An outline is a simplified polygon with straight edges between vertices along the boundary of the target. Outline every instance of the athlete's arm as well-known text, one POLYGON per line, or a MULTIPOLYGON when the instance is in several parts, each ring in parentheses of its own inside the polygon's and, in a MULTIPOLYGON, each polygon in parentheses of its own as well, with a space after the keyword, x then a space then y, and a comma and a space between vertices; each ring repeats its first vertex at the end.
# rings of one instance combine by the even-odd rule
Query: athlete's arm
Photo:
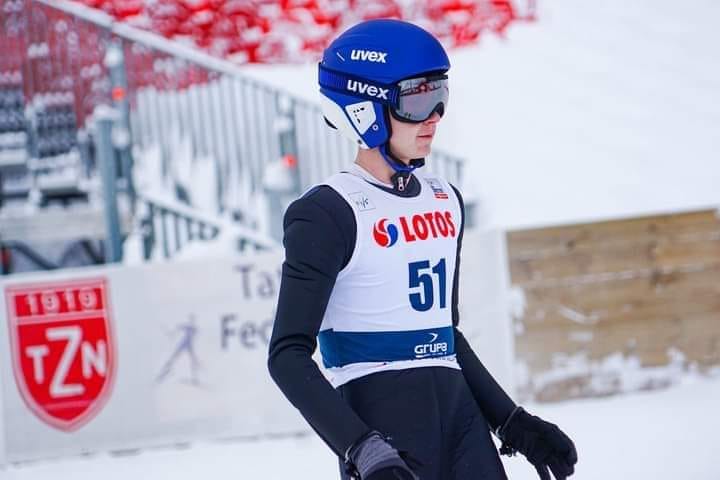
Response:
POLYGON ((555 479, 564 479, 574 473, 574 467, 578 458, 576 449, 571 439, 555 425, 530 414, 515 404, 480 361, 459 329, 458 288, 460 255, 465 219, 463 200, 458 190, 453 186, 461 207, 462 219, 458 242, 456 266, 454 277, 452 312, 455 335, 455 352, 465 378, 474 397, 490 426, 503 442, 499 453, 512 455, 519 450, 534 467, 540 478, 549 480, 551 471, 555 479))
POLYGON ((354 248, 356 226, 353 212, 344 200, 330 187, 321 186, 291 204, 284 217, 284 242, 286 258, 282 268, 282 276, 277 311, 270 344, 268 366, 271 376, 285 395, 326 443, 341 457, 356 441, 369 433, 370 429, 342 399, 325 378, 311 357, 316 349, 316 338, 338 273, 348 261, 354 248))
POLYGON ((458 362, 463 372, 465 378, 475 399, 491 427, 495 430, 502 425, 514 410, 516 405, 513 401, 496 381, 479 359, 458 327, 459 321, 459 279, 460 255, 465 223, 465 212, 463 200, 459 190, 452 186, 459 201, 462 214, 461 226, 458 241, 456 264, 453 285, 452 313, 455 336, 455 350, 458 362))

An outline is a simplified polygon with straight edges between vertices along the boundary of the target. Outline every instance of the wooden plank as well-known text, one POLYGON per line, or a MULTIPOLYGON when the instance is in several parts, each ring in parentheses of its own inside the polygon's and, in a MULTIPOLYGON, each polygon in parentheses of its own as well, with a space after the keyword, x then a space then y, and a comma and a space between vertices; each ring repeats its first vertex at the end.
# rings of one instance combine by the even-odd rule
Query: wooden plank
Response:
POLYGON ((554 327, 528 331, 516 337, 516 354, 519 360, 524 361, 532 375, 550 370, 563 364, 562 359, 582 354, 590 361, 599 362, 611 355, 617 353, 638 358, 643 367, 666 365, 670 359, 669 353, 673 350, 681 352, 688 362, 703 366, 720 365, 720 308, 718 310, 685 315, 682 319, 672 315, 653 318, 651 329, 645 321, 637 321, 620 324, 601 324, 584 328, 580 327, 566 328, 554 327))
POLYGON ((665 239, 672 242, 680 238, 700 234, 717 234, 720 230, 720 222, 716 211, 708 210, 699 212, 612 221, 509 232, 508 237, 508 251, 511 258, 522 257, 526 255, 537 255, 539 251, 545 254, 559 254, 583 247, 592 248, 605 246, 609 243, 634 243, 665 239))
POLYGON ((530 325, 535 323, 549 325, 567 325, 571 323, 592 323, 609 316, 618 316, 620 321, 643 309, 676 309, 681 312, 693 308, 694 305, 708 302, 714 304, 720 299, 720 263, 697 271, 677 271, 666 273, 648 272, 625 277, 614 277, 607 281, 549 285, 523 288, 525 299, 524 324, 530 325))
POLYGON ((508 233, 511 282, 525 294, 525 309, 522 318, 517 320, 516 356, 528 369, 529 381, 519 390, 539 400, 556 400, 569 397, 612 393, 622 374, 622 366, 597 367, 609 358, 636 359, 641 368, 667 366, 679 351, 686 363, 706 367, 720 365, 720 222, 715 211, 700 212, 508 233), (532 381, 534 375, 543 380, 537 384, 532 381))
POLYGON ((510 258, 511 277, 514 284, 538 283, 543 280, 633 270, 642 270, 661 267, 666 268, 674 268, 705 263, 720 263, 720 225, 718 232, 711 234, 700 234, 677 241, 670 241, 666 239, 622 244, 612 243, 596 248, 584 247, 556 255, 537 255, 533 257, 517 258, 510 258))
POLYGON ((668 299, 661 301, 649 301, 635 304, 619 305, 610 305, 605 309, 588 313, 576 310, 564 305, 560 305, 541 310, 529 310, 522 319, 524 332, 533 332, 556 328, 570 330, 578 327, 583 328, 601 325, 611 328, 621 326, 628 323, 643 322, 646 328, 656 328, 655 320, 669 316, 680 319, 687 315, 692 315, 713 312, 718 313, 718 320, 720 324, 720 299, 711 296, 678 302, 668 299))

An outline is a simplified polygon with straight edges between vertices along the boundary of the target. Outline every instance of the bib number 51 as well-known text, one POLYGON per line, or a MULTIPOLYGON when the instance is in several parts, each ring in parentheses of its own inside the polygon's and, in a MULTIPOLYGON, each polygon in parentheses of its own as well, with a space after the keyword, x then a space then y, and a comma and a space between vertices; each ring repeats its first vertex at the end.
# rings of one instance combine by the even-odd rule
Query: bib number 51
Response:
POLYGON ((420 261, 409 263, 409 287, 412 293, 409 293, 409 300, 412 308, 418 311, 423 312, 430 310, 435 305, 435 280, 437 277, 438 300, 439 308, 446 308, 446 262, 444 258, 432 267, 429 260, 420 261))

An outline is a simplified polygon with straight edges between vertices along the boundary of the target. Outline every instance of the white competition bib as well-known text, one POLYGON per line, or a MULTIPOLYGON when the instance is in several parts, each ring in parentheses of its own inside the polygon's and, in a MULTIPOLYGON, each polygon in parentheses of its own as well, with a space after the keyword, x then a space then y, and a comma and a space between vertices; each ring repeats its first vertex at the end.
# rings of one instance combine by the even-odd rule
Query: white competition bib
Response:
POLYGON ((454 353, 454 337, 452 323, 452 294, 461 217, 459 202, 453 190, 445 180, 414 171, 421 185, 421 194, 412 198, 400 197, 369 184, 374 179, 357 165, 352 171, 336 174, 324 182, 342 196, 354 212, 357 228, 354 253, 345 268, 339 273, 326 310, 319 335, 320 348, 324 364, 330 373, 333 385, 338 386, 356 378, 380 371, 430 366, 443 366, 459 369, 454 353))

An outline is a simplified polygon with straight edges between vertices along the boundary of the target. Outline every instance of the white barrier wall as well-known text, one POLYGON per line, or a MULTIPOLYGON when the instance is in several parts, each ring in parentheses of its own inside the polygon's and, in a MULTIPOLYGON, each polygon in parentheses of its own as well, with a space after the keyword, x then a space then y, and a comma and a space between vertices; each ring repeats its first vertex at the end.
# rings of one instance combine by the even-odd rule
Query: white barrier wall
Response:
POLYGON ((510 275, 507 255, 506 234, 502 231, 492 230, 490 231, 467 231, 464 235, 460 266, 460 329, 483 363, 505 390, 512 396, 515 390, 514 373, 514 338, 511 315, 510 301, 510 275))
MULTIPOLYGON (((267 374, 266 359, 280 277, 281 253, 151 265, 90 268, 6 277, 1 284, 0 315, 6 327, 0 328, 1 425, 6 444, 0 443, 0 461, 10 462, 75 454, 92 451, 126 449, 212 438, 289 433, 309 430, 303 420, 284 398, 267 374)), ((510 371, 505 362, 511 347, 504 342, 509 325, 502 284, 507 269, 497 258, 501 234, 466 235, 462 285, 464 331, 504 384, 509 385, 510 371)))
POLYGON ((132 267, 91 268, 13 277, 4 282, 0 311, 6 312, 8 328, 1 328, 5 447, 8 461, 78 453, 91 450, 120 449, 201 438, 291 432, 306 428, 297 413, 286 403, 266 372, 267 345, 279 281, 280 254, 272 254, 243 259, 235 258, 132 267), (18 321, 15 309, 27 315, 18 321))

